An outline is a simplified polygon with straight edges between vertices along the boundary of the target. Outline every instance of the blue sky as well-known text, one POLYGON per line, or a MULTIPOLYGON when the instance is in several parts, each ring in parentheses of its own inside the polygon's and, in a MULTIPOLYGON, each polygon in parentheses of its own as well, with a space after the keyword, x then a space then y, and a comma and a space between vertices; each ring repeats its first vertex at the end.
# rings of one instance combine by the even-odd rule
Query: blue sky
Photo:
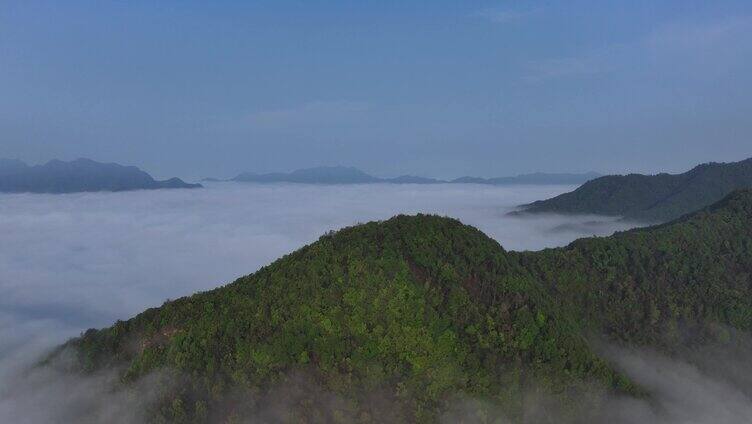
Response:
POLYGON ((485 2, 451 1, 414 2, 232 1, 6 1, 0 2, 0 155, 32 162, 83 157, 138 165, 158 176, 231 176, 241 171, 265 172, 320 165, 354 165, 377 175, 418 174, 445 178, 462 175, 499 176, 535 171, 680 172, 699 162, 740 160, 752 155, 752 1, 635 1, 485 2))

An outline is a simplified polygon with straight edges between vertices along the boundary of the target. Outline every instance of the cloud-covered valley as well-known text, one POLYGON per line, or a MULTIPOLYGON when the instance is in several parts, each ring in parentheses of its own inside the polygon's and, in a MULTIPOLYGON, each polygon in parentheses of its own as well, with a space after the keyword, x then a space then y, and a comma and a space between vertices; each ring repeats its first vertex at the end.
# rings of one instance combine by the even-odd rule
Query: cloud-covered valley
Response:
POLYGON ((172 298, 215 287, 252 272, 279 257, 315 240, 326 231, 372 220, 386 219, 396 214, 425 212, 452 216, 477 227, 496 239, 508 250, 535 249, 565 244, 579 236, 608 233, 627 228, 629 224, 614 222, 593 226, 592 234, 588 234, 588 218, 539 217, 526 219, 506 217, 506 213, 517 205, 564 191, 571 187, 520 187, 373 185, 333 186, 229 184, 216 184, 204 190, 140 191, 120 193, 91 193, 64 195, 0 195, 0 290, 0 313, 17 324, 3 326, 7 336, 21 323, 33 323, 59 328, 70 328, 67 337, 91 326, 104 326, 172 298))
MULTIPOLYGON (((516 206, 572 189, 564 186, 384 185, 324 186, 243 184, 210 184, 206 189, 48 195, 0 195, 0 388, 0 419, 18 422, 47 422, 75 407, 94 411, 94 421, 119 416, 125 423, 139 420, 121 411, 102 407, 98 394, 112 377, 107 375, 76 382, 48 370, 19 377, 43 352, 91 327, 102 327, 174 298, 223 285, 313 241, 327 231, 367 221, 386 219, 396 214, 432 213, 455 217, 482 230, 510 250, 536 249, 564 245, 579 237, 608 234, 637 225, 603 217, 539 216, 522 218, 505 215, 516 206), (33 405, 50 404, 38 410, 33 405)), ((665 400, 663 416, 644 404, 622 399, 613 400, 613 422, 637 422, 646 417, 654 421, 679 422, 686 416, 685 400, 672 397, 694 395, 726 408, 729 420, 750 412, 749 393, 690 366, 640 354, 616 353, 613 361, 665 400), (713 393, 727 393, 724 405, 702 394, 707 384, 715 384, 713 393)), ((113 392, 105 403, 131 405, 144 400, 113 392)), ((705 415, 694 414, 701 423, 713 415, 712 406, 704 405, 705 415)), ((743 375, 752 377, 747 366, 743 375)))

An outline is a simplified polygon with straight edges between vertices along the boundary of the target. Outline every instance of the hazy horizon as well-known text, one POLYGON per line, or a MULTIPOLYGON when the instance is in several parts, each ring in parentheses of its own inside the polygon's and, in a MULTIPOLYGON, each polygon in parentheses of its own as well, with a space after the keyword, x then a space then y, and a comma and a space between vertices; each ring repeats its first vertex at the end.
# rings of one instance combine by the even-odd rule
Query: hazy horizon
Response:
MULTIPOLYGON (((502 174, 486 176, 456 173, 444 178, 431 175, 420 174, 407 170, 393 174, 378 174, 352 165, 335 163, 312 166, 304 166, 297 168, 282 168, 266 172, 262 172, 251 169, 242 170, 236 173, 219 175, 208 175, 197 177, 187 177, 183 175, 166 174, 146 169, 136 163, 126 163, 114 161, 106 162, 88 157, 76 157, 66 161, 73 161, 79 159, 87 159, 102 163, 114 163, 125 166, 134 166, 148 173, 157 179, 164 179, 174 177, 179 177, 193 181, 216 178, 222 180, 229 180, 243 173, 259 174, 288 173, 300 170, 333 167, 355 168, 377 178, 393 178, 401 176, 413 176, 438 179, 442 182, 448 182, 461 177, 496 178, 515 177, 536 174, 562 174, 583 175, 593 173, 603 175, 621 175, 640 172, 626 170, 624 172, 606 173, 593 170, 579 172, 569 171, 552 172, 545 170, 535 169, 525 172, 513 174, 502 174)), ((661 170, 642 172, 647 175, 652 175, 662 173, 679 174, 690 170, 696 166, 717 161, 702 161, 685 168, 670 172, 661 170)), ((0 159, 20 160, 30 166, 43 165, 53 160, 62 160, 58 158, 52 158, 38 162, 28 162, 16 157, 0 157, 0 159)), ((738 162, 752 157, 744 157, 721 163, 738 162)))
MULTIPOLYGON (((237 173, 229 175, 209 175, 197 178, 194 180, 209 178, 230 179, 240 174, 245 173, 257 174, 261 175, 275 173, 288 173, 301 170, 320 168, 353 168, 364 172, 369 175, 380 178, 390 178, 408 175, 436 179, 449 182, 453 179, 461 177, 477 177, 479 176, 468 174, 459 174, 454 177, 443 179, 429 175, 421 175, 407 171, 393 175, 378 175, 357 167, 344 164, 325 164, 317 166, 306 166, 299 168, 280 169, 268 172, 256 172, 252 170, 241 171, 237 173)), ((95 158, 83 157, 78 157, 64 162, 69 162, 82 159, 86 160, 90 160, 101 163, 115 163, 124 166, 135 166, 155 177, 162 178, 173 177, 177 175, 166 175, 143 168, 137 164, 133 163, 107 162, 100 161, 95 158)), ((496 175, 484 178, 503 177, 514 177, 541 173, 542 174, 563 174, 582 175, 592 173, 602 174, 596 171, 576 172, 549 172, 542 170, 537 170, 513 175, 496 175)), ((15 157, 0 157, 0 160, 19 160, 29 166, 37 166, 44 165, 52 161, 62 159, 56 158, 52 158, 38 162, 28 162, 15 157)), ((181 177, 181 175, 176 176, 181 177)))

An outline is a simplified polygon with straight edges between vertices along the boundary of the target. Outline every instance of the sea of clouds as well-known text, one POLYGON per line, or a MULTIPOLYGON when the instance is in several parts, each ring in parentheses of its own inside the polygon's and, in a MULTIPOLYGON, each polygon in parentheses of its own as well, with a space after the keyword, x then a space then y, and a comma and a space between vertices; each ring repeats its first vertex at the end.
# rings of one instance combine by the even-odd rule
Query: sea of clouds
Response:
MULTIPOLYGON (((168 190, 52 195, 28 194, 0 194, 0 421, 29 422, 55 421, 64 408, 34 408, 41 403, 92 405, 92 387, 113 376, 82 382, 71 382, 65 377, 34 373, 19 381, 18 375, 49 349, 91 327, 103 327, 174 298, 223 285, 313 241, 327 231, 368 221, 387 219, 396 214, 431 213, 454 217, 478 228, 501 243, 507 250, 527 250, 564 245, 579 237, 608 234, 639 225, 605 217, 545 215, 521 218, 506 215, 518 205, 572 190, 573 186, 408 185, 363 185, 319 186, 315 185, 215 183, 198 190, 168 190), (84 389, 70 391, 76 385, 84 389)), ((616 355, 637 374, 655 376, 651 366, 666 364, 659 360, 639 362, 634 355, 616 355)), ((735 391, 734 406, 748 409, 747 394, 735 391)), ((687 369, 683 368, 670 377, 687 387, 687 369)), ((751 410, 737 408, 730 417, 736 417, 751 410)), ((121 413, 108 409, 101 417, 121 413)), ((703 379, 690 372, 692 383, 703 379)))
POLYGON ((255 184, 217 183, 200 190, 168 190, 52 195, 28 194, 0 195, 0 355, 5 358, 21 344, 44 344, 61 341, 88 328, 110 325, 115 319, 124 319, 166 300, 213 288, 255 271, 279 257, 313 241, 327 231, 367 221, 387 219, 396 214, 425 212, 455 217, 484 231, 509 250, 532 249, 562 245, 584 235, 605 234, 630 226, 612 219, 587 231, 592 217, 557 217, 513 218, 505 215, 517 205, 572 189, 568 186, 534 186, 502 187, 467 185, 360 185, 326 186, 287 184, 255 184))

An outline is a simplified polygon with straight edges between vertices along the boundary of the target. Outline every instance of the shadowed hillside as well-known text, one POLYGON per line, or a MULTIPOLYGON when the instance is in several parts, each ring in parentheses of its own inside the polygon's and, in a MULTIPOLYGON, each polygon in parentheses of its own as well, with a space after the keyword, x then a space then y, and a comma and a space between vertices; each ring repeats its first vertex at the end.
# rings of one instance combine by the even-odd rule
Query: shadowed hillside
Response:
POLYGON ((635 174, 601 177, 587 182, 574 191, 562 194, 553 198, 532 203, 523 207, 523 213, 537 213, 590 214, 622 216, 631 220, 654 222, 665 222, 716 202, 734 190, 752 187, 752 158, 732 163, 709 163, 700 165, 685 173, 673 175, 668 174, 647 175, 635 174))

